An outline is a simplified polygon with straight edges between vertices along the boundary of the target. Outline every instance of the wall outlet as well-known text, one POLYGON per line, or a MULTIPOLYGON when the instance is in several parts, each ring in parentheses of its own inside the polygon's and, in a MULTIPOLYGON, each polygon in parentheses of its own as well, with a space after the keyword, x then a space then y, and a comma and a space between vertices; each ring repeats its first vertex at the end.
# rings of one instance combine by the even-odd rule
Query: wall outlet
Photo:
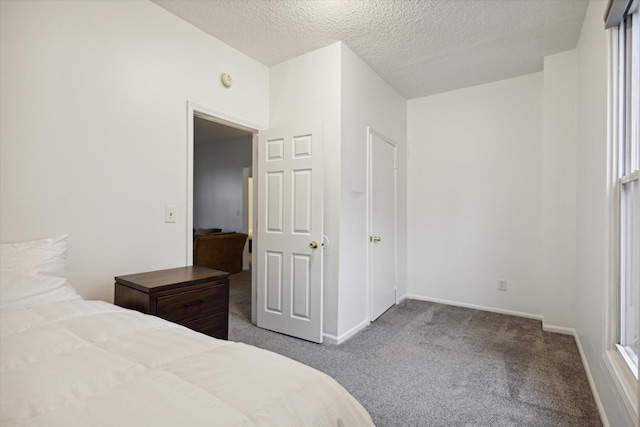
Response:
POLYGON ((506 291, 507 289, 507 281, 505 280, 498 280, 498 290, 502 291, 506 291))
POLYGON ((166 208, 165 206, 165 222, 168 223, 175 223, 176 221, 176 208, 171 206, 167 206, 166 208))

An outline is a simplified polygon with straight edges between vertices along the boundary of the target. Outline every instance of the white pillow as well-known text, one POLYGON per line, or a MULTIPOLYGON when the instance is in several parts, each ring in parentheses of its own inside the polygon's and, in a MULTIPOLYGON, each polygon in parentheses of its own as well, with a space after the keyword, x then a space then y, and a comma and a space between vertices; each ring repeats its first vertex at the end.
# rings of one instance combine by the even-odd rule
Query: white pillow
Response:
POLYGON ((25 308, 46 303, 69 301, 81 299, 75 290, 66 280, 66 235, 58 237, 20 243, 0 244, 0 307, 1 311, 25 308))

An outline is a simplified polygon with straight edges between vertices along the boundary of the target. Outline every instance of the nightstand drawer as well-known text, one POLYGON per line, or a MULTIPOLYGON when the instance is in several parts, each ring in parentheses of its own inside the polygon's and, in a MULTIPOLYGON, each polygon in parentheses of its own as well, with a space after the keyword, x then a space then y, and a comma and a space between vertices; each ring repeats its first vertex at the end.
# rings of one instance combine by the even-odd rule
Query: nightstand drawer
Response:
POLYGON ((226 311, 185 323, 183 325, 189 328, 197 331, 217 338, 226 339, 228 338, 228 314, 226 311))
POLYGON ((157 298, 157 310, 156 315, 162 318, 172 321, 177 321, 190 318, 198 318, 215 314, 218 312, 226 310, 226 303, 227 299, 226 295, 227 289, 225 285, 219 285, 165 296, 157 298))

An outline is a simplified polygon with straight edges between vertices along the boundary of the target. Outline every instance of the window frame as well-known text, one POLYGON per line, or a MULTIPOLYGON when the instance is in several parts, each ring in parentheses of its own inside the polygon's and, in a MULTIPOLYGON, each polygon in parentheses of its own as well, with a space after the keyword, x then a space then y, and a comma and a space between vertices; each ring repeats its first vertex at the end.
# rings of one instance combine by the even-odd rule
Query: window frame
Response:
MULTIPOLYGON (((608 276, 609 280, 609 303, 607 311, 607 350, 603 356, 607 368, 635 425, 638 426, 638 358, 620 343, 624 332, 623 281, 623 255, 625 240, 623 235, 622 218, 622 190, 624 184, 640 178, 640 171, 630 171, 629 161, 631 154, 622 150, 628 150, 630 144, 625 141, 626 137, 635 138, 636 150, 640 149, 638 141, 639 128, 638 117, 640 110, 638 95, 640 84, 639 59, 638 46, 640 46, 640 15, 638 11, 638 0, 631 2, 628 13, 632 21, 630 32, 623 17, 620 24, 609 29, 608 116, 608 149, 609 205, 608 216, 609 230, 608 234, 609 258, 608 276), (626 61, 631 56, 631 65, 626 61), (627 38, 631 39, 629 44, 627 38)), ((637 321, 640 327, 640 312, 637 321)))
MULTIPOLYGON (((638 117, 640 113, 638 94, 640 81, 639 74, 639 56, 637 47, 639 42, 639 30, 638 15, 637 11, 623 20, 619 26, 617 32, 619 37, 618 46, 618 63, 619 73, 618 80, 620 84, 618 90, 619 113, 618 142, 618 169, 617 173, 618 213, 617 217, 618 225, 618 244, 617 265, 619 270, 618 279, 618 302, 619 306, 616 347, 637 380, 638 378, 638 354, 622 342, 626 340, 626 330, 628 326, 625 308, 627 270, 625 251, 628 247, 628 239, 635 236, 628 236, 623 227, 626 222, 624 218, 625 213, 623 195, 624 187, 633 182, 639 182, 638 157, 639 144, 638 139, 638 117)), ((638 303, 638 296, 636 295, 636 308, 638 303)), ((636 207, 636 212, 640 211, 640 207, 636 207)), ((634 327, 638 331, 638 323, 634 327)))

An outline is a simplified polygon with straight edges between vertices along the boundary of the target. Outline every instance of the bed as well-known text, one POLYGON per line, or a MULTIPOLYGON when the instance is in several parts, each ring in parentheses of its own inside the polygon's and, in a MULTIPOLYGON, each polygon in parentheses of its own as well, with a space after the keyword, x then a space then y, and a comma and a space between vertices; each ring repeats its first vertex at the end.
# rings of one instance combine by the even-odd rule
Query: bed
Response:
POLYGON ((369 413, 344 388, 326 374, 280 355, 244 344, 215 339, 161 319, 118 307, 105 302, 83 300, 64 279, 64 252, 66 235, 56 238, 18 244, 0 244, 0 425, 5 426, 201 426, 373 426, 369 413))

